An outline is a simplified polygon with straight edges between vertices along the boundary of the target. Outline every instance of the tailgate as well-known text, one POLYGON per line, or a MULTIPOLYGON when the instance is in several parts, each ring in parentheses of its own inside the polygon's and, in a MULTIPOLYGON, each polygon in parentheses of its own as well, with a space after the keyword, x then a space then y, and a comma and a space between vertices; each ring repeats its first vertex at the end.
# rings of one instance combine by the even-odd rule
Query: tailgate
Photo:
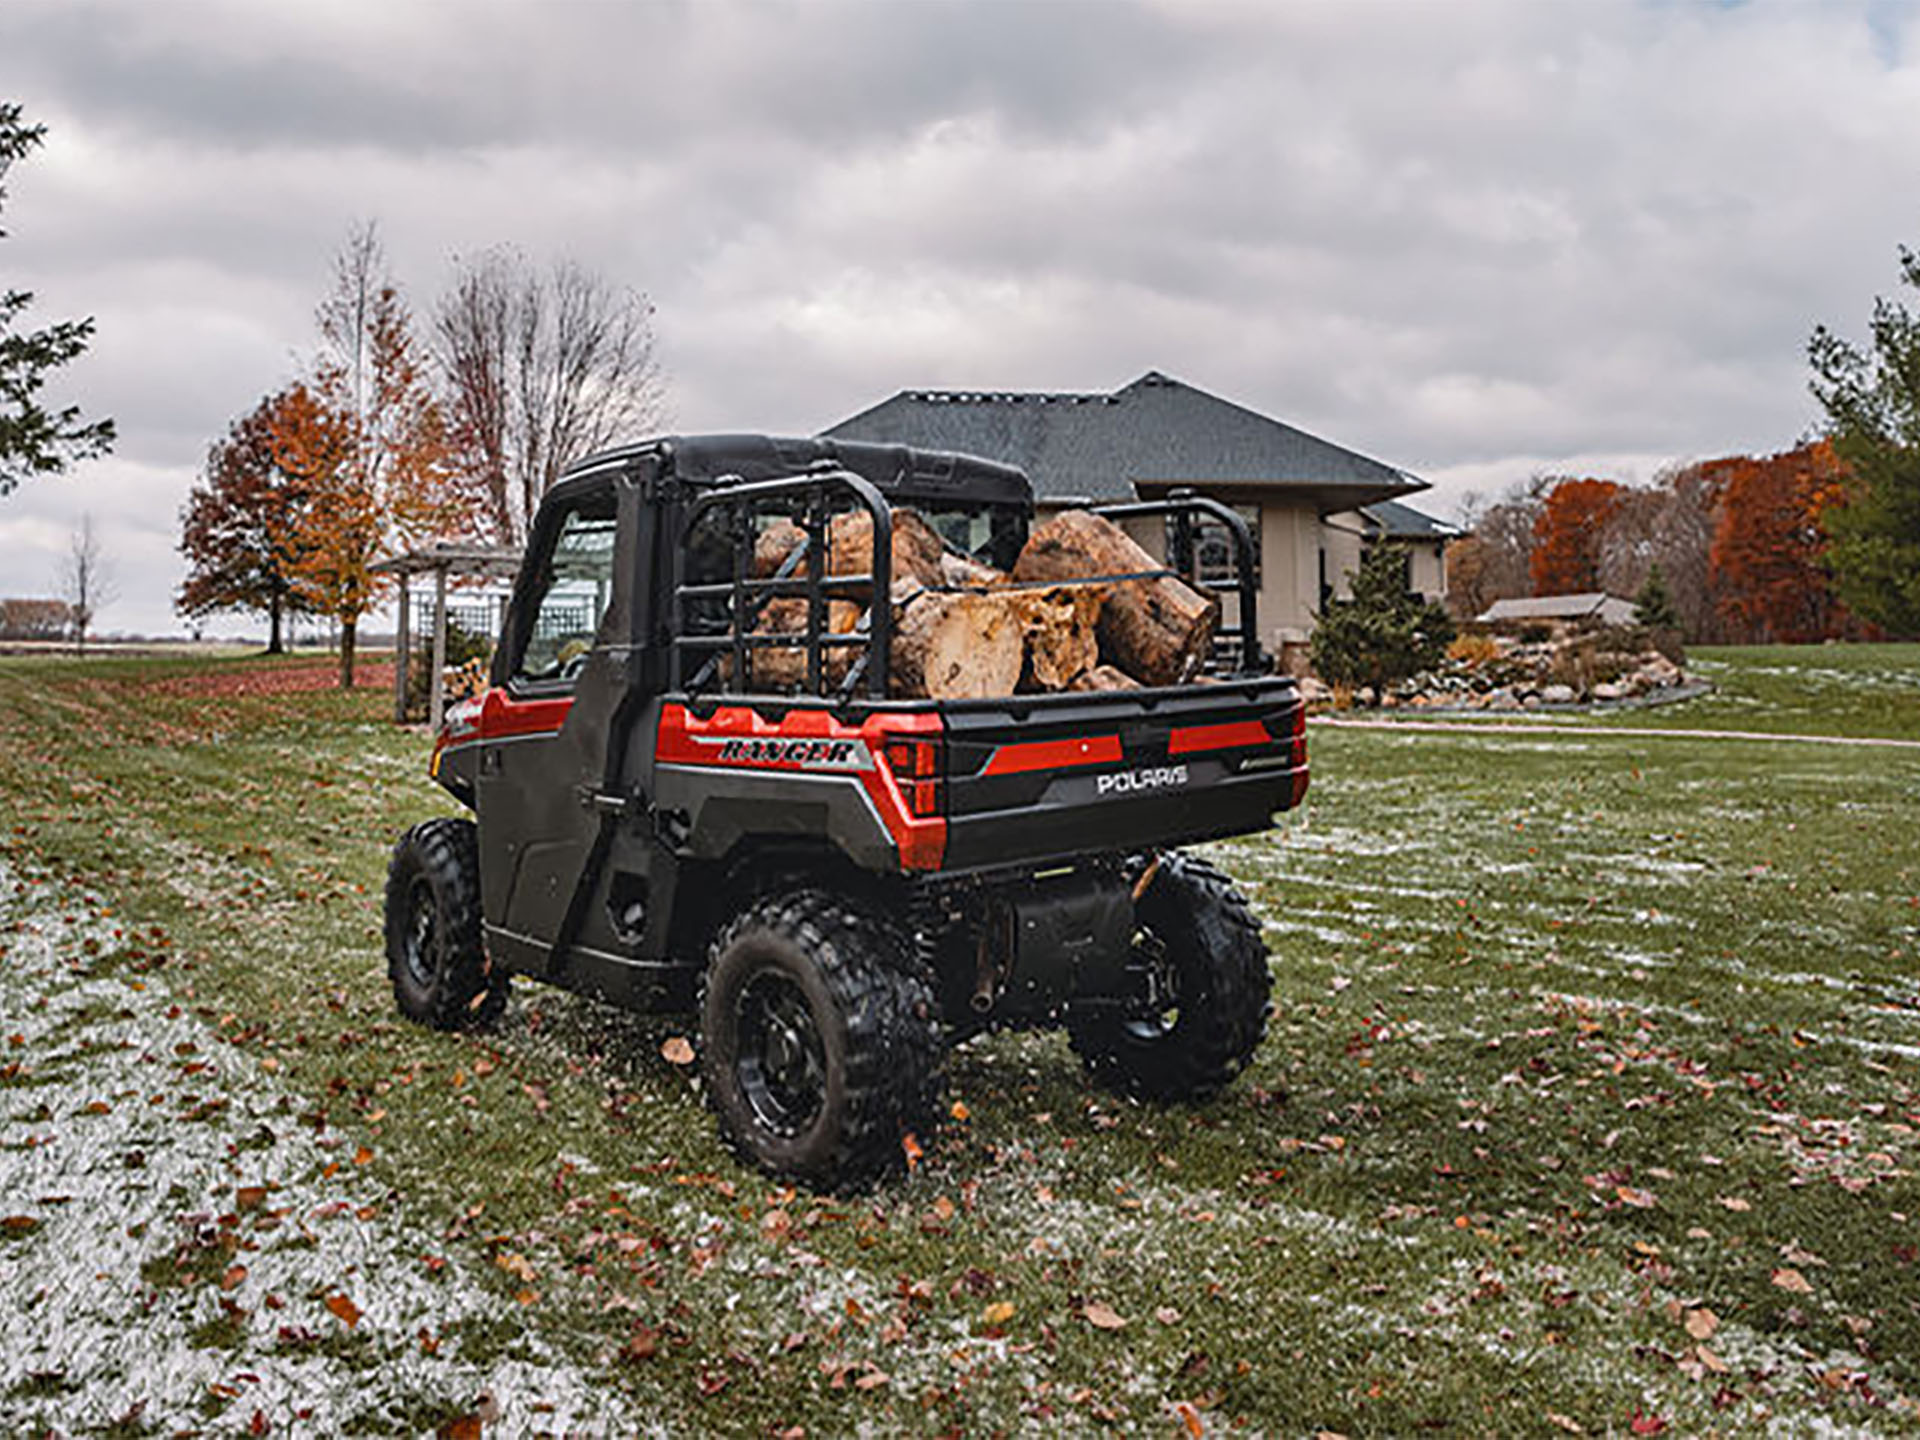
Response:
POLYGON ((1292 679, 1267 677, 1173 689, 1060 695, 945 703, 947 841, 943 869, 967 870, 1111 851, 1170 846, 1269 828, 1273 814, 1299 802, 1307 783, 1303 705, 1292 679))

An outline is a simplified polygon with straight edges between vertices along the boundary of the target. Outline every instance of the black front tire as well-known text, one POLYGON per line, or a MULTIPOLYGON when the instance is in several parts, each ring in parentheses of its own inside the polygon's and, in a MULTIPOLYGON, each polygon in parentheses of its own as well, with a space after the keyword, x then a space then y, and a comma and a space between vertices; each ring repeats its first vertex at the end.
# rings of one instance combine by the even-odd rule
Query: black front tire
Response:
POLYGON ((944 1049, 932 989, 901 929, 878 911, 816 890, 760 898, 722 929, 712 947, 699 1005, 703 1077, 724 1138, 742 1159, 776 1176, 830 1192, 859 1189, 903 1161, 903 1136, 932 1125, 938 1100, 944 1049))
POLYGON ((1131 1008, 1091 1007, 1069 1017, 1069 1039, 1096 1083, 1139 1098, 1163 1101, 1198 1101, 1218 1093, 1245 1067, 1263 1039, 1272 985, 1267 952, 1256 918, 1228 877, 1194 856, 1168 851, 1136 907, 1135 969, 1151 996, 1131 1008))
POLYGON ((398 1008, 410 1019, 444 1031, 483 1026, 498 1018, 508 999, 509 978, 491 967, 482 938, 477 836, 472 820, 442 817, 414 826, 401 837, 391 857, 385 897, 385 938, 389 972, 398 1008))

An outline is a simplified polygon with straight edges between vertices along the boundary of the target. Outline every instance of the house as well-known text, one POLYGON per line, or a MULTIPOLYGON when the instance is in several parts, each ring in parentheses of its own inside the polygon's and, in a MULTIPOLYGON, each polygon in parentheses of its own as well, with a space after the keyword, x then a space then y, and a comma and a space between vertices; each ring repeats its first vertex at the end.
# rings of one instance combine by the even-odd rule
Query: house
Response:
POLYGON ((1636 607, 1633 601, 1601 592, 1587 592, 1551 596, 1504 599, 1497 601, 1477 618, 1480 623, 1566 623, 1582 621, 1595 621, 1603 625, 1622 626, 1634 623, 1636 607))
MULTIPOLYGON (((901 444, 971 453, 1020 466, 1032 479, 1041 516, 1078 505, 1157 499, 1185 486, 1236 508, 1254 534, 1261 640, 1274 654, 1305 639, 1328 597, 1344 597, 1364 546, 1387 539, 1409 545, 1409 587, 1437 600, 1444 596, 1443 545, 1461 532, 1400 502, 1428 484, 1408 473, 1156 372, 1150 372, 1112 393, 906 390, 822 432, 825 437, 901 444)), ((1201 579, 1227 579, 1233 568, 1223 528, 1215 526, 1196 546, 1201 579)), ((1164 521, 1135 518, 1123 522, 1136 539, 1155 556, 1165 556, 1164 521)))

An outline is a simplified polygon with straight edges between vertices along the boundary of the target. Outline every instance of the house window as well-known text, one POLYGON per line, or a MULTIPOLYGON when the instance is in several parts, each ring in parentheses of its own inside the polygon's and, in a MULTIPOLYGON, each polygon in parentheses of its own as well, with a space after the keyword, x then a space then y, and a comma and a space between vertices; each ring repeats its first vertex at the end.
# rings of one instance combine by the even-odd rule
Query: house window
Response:
MULTIPOLYGON (((1227 528, 1222 523, 1202 523, 1195 527, 1195 558, 1196 578, 1204 585, 1231 585, 1237 583, 1238 577, 1233 539, 1227 528)), ((1262 539, 1261 512, 1257 503, 1230 506, 1246 523, 1251 541, 1252 581, 1257 587, 1260 583, 1262 539)))

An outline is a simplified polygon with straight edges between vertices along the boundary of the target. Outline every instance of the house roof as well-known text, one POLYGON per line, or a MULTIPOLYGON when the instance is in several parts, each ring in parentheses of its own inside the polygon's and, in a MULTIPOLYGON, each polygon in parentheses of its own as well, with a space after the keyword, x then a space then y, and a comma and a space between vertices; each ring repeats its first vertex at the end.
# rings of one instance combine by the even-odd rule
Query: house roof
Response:
POLYGON ((1506 620, 1561 620, 1585 618, 1597 618, 1613 624, 1624 624, 1632 619, 1635 609, 1634 602, 1601 591, 1551 596, 1505 599, 1497 601, 1478 617, 1478 621, 1490 623, 1506 620))
POLYGON ((906 390, 822 432, 826 437, 903 443, 985 456, 1019 466, 1031 477, 1038 499, 1131 499, 1144 487, 1183 485, 1281 490, 1302 495, 1326 510, 1350 509, 1428 488, 1418 477, 1153 371, 1112 393, 906 390))
POLYGON ((1387 540, 1442 541, 1459 537, 1464 533, 1461 528, 1397 501, 1385 500, 1361 506, 1359 512, 1365 524, 1368 537, 1387 540))

